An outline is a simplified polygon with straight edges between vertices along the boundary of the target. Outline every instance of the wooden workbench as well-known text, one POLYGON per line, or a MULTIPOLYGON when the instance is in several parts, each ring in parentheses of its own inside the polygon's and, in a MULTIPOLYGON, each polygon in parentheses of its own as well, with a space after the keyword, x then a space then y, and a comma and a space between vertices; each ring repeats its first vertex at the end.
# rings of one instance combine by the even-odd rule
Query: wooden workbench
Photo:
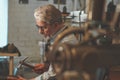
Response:
POLYGON ((14 56, 18 56, 18 53, 4 53, 0 52, 0 56, 5 56, 9 57, 9 75, 13 75, 14 67, 14 56))

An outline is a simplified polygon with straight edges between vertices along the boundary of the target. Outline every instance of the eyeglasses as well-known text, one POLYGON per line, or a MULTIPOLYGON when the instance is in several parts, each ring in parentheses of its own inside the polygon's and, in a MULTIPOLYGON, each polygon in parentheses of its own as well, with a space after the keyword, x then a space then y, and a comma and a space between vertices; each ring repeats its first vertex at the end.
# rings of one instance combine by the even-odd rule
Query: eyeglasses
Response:
POLYGON ((37 28, 43 30, 49 28, 45 25, 46 26, 42 26, 36 25, 37 28))

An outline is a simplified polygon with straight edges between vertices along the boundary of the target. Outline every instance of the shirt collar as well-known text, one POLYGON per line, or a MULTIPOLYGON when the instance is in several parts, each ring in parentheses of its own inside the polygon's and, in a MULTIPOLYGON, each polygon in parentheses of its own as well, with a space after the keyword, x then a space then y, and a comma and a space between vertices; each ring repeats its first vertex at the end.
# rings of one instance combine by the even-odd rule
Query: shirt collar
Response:
POLYGON ((64 27, 60 29, 60 30, 50 37, 50 42, 53 42, 58 35, 59 34, 64 31, 64 30, 68 28, 68 26, 64 26, 64 27))

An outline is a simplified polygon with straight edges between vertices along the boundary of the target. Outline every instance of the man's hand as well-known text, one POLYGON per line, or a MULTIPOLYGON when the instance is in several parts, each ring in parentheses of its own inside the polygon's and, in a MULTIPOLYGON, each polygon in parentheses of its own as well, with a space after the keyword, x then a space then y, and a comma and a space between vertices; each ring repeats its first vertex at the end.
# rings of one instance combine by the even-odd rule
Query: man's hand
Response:
POLYGON ((41 74, 48 70, 49 66, 48 64, 37 64, 35 65, 33 70, 38 74, 41 74))

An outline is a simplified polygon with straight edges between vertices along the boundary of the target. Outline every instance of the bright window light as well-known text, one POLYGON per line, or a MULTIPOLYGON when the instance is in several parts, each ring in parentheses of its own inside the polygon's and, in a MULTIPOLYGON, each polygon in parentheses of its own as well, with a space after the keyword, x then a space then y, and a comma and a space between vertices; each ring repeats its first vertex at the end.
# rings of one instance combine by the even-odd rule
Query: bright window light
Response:
MULTIPOLYGON (((7 45, 7 41, 8 37, 7 39, 8 35, 8 0, 0 0, 0 11, 1 9, 0 14, 0 47, 5 47, 3 46, 7 45)), ((8 58, 5 56, 0 56, 0 58, 8 58)))
POLYGON ((8 0, 0 0, 0 47, 2 47, 6 45, 7 45, 7 41, 8 37, 7 39, 8 35, 8 0))

